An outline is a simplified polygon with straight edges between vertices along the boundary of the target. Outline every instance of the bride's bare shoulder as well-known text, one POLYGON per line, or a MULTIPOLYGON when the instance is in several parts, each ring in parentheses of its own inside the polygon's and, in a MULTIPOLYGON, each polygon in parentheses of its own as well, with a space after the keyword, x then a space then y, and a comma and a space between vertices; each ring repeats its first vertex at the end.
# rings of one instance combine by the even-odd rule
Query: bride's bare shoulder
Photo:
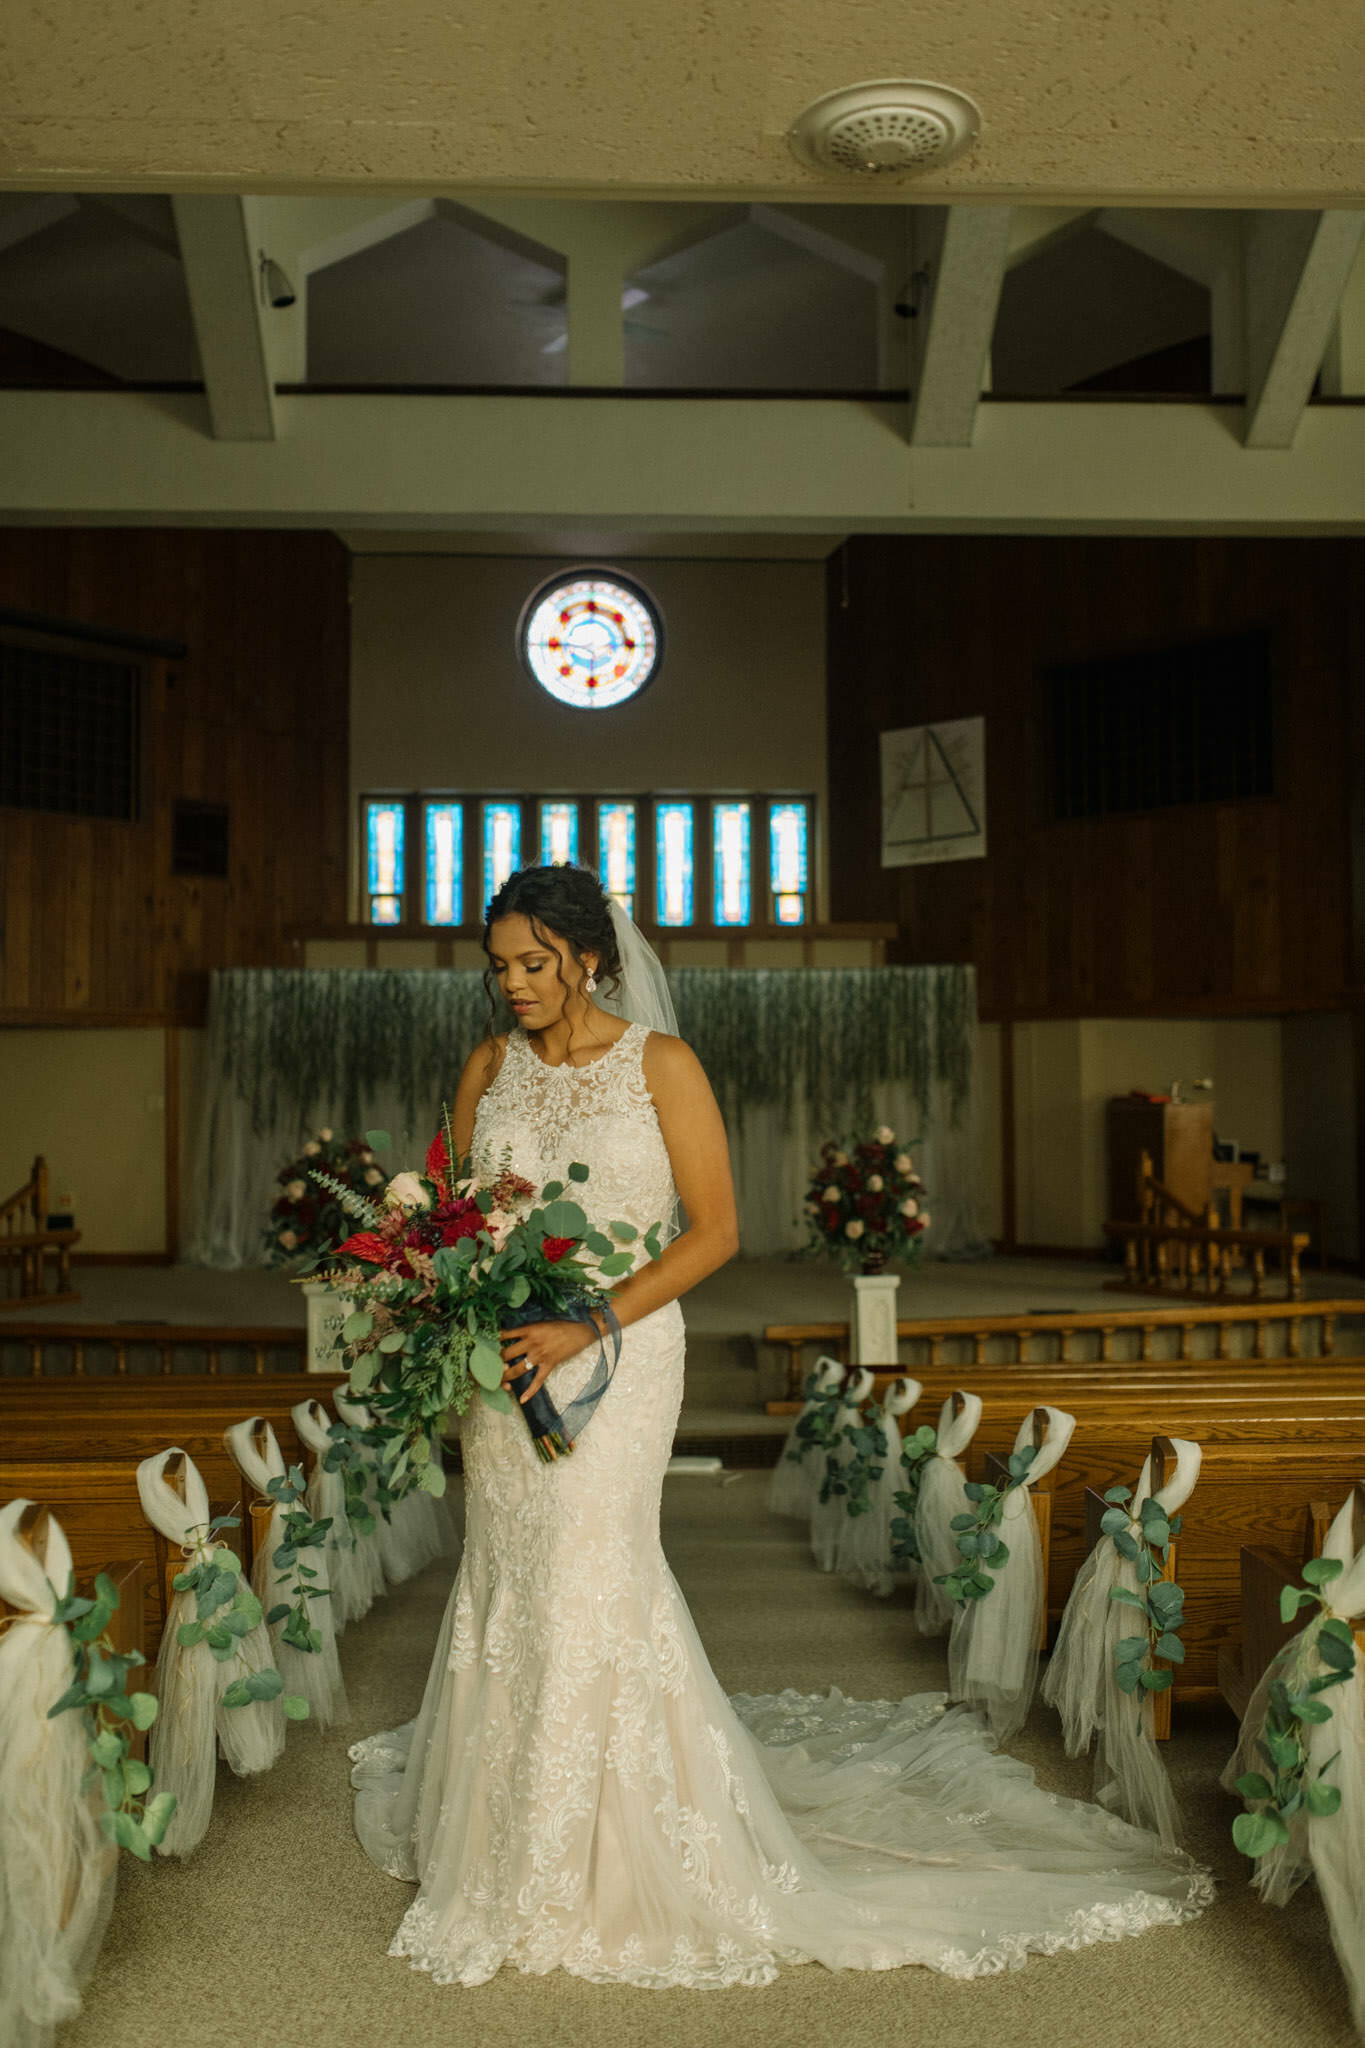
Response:
POLYGON ((700 1062, 690 1046, 679 1037, 651 1029, 643 1047, 642 1064, 651 1093, 657 1096, 659 1089, 678 1091, 696 1087, 700 1081, 705 1086, 705 1075, 700 1062))
POLYGON ((506 1055, 509 1033, 499 1033, 482 1040, 471 1052, 462 1071, 457 1090, 457 1100, 464 1099, 475 1102, 486 1092, 496 1078, 506 1055))

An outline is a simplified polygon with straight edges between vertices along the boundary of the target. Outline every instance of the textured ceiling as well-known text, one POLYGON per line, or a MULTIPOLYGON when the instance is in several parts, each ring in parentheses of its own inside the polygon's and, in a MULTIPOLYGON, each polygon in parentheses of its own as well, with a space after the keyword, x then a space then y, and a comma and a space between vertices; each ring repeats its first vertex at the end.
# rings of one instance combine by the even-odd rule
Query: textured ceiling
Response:
POLYGON ((500 6, 458 9, 429 0, 308 0, 283 10, 270 0, 207 8, 162 0, 23 0, 0 23, 0 185, 14 188, 328 190, 368 187, 697 197, 852 198, 864 188, 804 171, 785 148, 785 127, 812 97, 861 79, 900 75, 946 81, 974 95, 985 116, 978 144, 939 175, 877 182, 876 198, 996 197, 1298 206, 1347 201, 1365 190, 1365 10, 1350 0, 960 0, 951 8, 918 0, 694 0, 578 0, 501 0, 500 6))

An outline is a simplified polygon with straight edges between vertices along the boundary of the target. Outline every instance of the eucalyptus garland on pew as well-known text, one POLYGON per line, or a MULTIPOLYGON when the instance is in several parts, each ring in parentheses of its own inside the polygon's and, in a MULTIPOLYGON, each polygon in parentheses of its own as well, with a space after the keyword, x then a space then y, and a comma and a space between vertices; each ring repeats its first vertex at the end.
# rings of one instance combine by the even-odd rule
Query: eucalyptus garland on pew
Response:
MULTIPOLYGON (((331 1588, 314 1583, 320 1576, 316 1567, 303 1561, 308 1552, 323 1552, 332 1518, 314 1519, 303 1504, 306 1487, 302 1468, 296 1465, 268 1481, 268 1493, 284 1510, 285 1541, 272 1552, 271 1562, 280 1573, 293 1573, 292 1598, 273 1607, 265 1617, 270 1628, 283 1623, 280 1640, 303 1652, 317 1654, 323 1649, 323 1636, 310 1617, 309 1600, 331 1598, 331 1588)), ((298 1695, 285 1695, 281 1702, 287 1716, 298 1721, 308 1717, 308 1703, 298 1695)))
POLYGON ((901 1471, 906 1484, 894 1494, 894 1504, 901 1512, 889 1522, 893 1563, 906 1568, 921 1562, 915 1531, 915 1514, 926 1462, 937 1446, 937 1434, 933 1427, 926 1424, 901 1439, 901 1471))
POLYGON ((1271 1681, 1262 1736, 1256 1745, 1271 1774, 1247 1772, 1236 1779, 1236 1790, 1258 1806, 1237 1816, 1232 1825, 1233 1840, 1242 1853, 1255 1860, 1290 1841, 1289 1821, 1301 1810, 1313 1819, 1335 1814, 1341 1805, 1340 1787, 1323 1782, 1334 1756, 1311 1778, 1305 1726, 1329 1722, 1333 1711, 1320 1695, 1350 1679, 1355 1670, 1355 1642, 1349 1623, 1332 1613, 1325 1590, 1345 1569, 1341 1559, 1320 1556, 1304 1563, 1302 1588, 1286 1584, 1281 1593, 1281 1619, 1290 1623, 1302 1607, 1317 1605, 1318 1610, 1294 1642, 1289 1675, 1271 1681))
POLYGON ((1144 1633, 1119 1639, 1114 1650, 1116 1683, 1128 1695, 1169 1690, 1174 1678, 1170 1669, 1157 1669, 1155 1659, 1159 1657, 1169 1665, 1183 1663, 1186 1652, 1178 1634, 1184 1624, 1183 1591, 1174 1581, 1163 1578, 1171 1542, 1181 1531, 1181 1517, 1169 1518, 1159 1502, 1149 1496, 1141 1502, 1134 1531, 1128 1506, 1134 1489, 1115 1485, 1103 1495, 1109 1504, 1099 1526, 1122 1558, 1134 1565, 1141 1592, 1118 1586, 1111 1590, 1111 1601, 1136 1608, 1144 1617, 1144 1633))
POLYGON ((842 1397, 842 1387, 838 1384, 821 1400, 818 1405, 807 1409, 799 1416, 793 1431, 795 1442, 786 1452, 786 1457, 794 1462, 801 1463, 807 1455, 816 1450, 830 1451, 837 1441, 839 1433, 835 1426, 836 1413, 842 1397))
MULTIPOLYGON (((243 1584, 239 1560, 225 1548, 216 1548, 211 1556, 184 1568, 172 1581, 174 1591, 191 1591, 195 1597, 196 1619, 179 1624, 176 1637, 181 1647, 190 1648, 204 1641, 216 1662, 224 1663, 237 1654, 237 1644, 262 1621, 261 1603, 249 1585, 243 1584)), ((248 1672, 231 1681, 221 1696, 221 1705, 231 1710, 282 1696, 283 1682, 278 1671, 272 1667, 248 1672)), ((291 1718, 305 1718, 308 1703, 292 1695, 282 1699, 283 1711, 291 1718)), ((225 1514, 210 1521, 207 1534, 210 1540, 224 1527, 239 1527, 239 1518, 225 1514)))
POLYGON ((840 1463, 827 1455, 825 1474, 819 1496, 822 1505, 836 1497, 844 1497, 847 1513, 854 1518, 871 1510, 869 1485, 882 1477, 883 1463, 873 1463, 874 1458, 884 1460, 887 1454, 887 1437, 880 1412, 874 1410, 868 1421, 849 1424, 832 1435, 831 1450, 842 1440, 852 1447, 852 1458, 840 1463))
POLYGON ((54 1620, 66 1629, 71 1643, 74 1674, 73 1682, 48 1710, 48 1718, 72 1710, 82 1712, 91 1765, 82 1782, 83 1795, 99 1785, 104 1804, 98 1820, 103 1834, 118 1849, 127 1849, 144 1862, 150 1862, 153 1847, 162 1840, 178 1803, 173 1793, 151 1794, 153 1774, 148 1764, 131 1755, 133 1733, 147 1730, 156 1718, 159 1703, 153 1694, 129 1690, 129 1674, 146 1660, 139 1653, 115 1651, 105 1632, 119 1606, 118 1590, 104 1572, 96 1577, 94 1597, 76 1595, 73 1586, 54 1608, 54 1620))
POLYGON ((962 1566, 954 1572, 937 1576, 934 1583, 943 1585, 949 1597, 961 1604, 986 1597, 996 1584, 989 1572, 1000 1569, 1009 1559, 1009 1550, 997 1533, 1007 1496, 1025 1481, 1038 1452, 1035 1446, 1027 1445, 1008 1456, 1006 1482, 998 1487, 982 1482, 969 1482, 964 1485, 965 1496, 972 1504, 971 1510, 952 1518, 951 1525, 962 1566))

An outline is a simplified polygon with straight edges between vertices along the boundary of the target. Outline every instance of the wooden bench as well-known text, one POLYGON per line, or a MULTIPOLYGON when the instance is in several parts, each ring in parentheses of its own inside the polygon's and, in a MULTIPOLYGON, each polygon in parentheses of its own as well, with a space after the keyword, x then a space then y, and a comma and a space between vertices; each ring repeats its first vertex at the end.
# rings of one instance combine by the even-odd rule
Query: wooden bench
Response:
MULTIPOLYGON (((138 1576, 125 1580, 129 1590, 128 1612, 119 1626, 141 1628, 136 1644, 148 1658, 145 1689, 152 1689, 152 1670, 163 1624, 164 1565, 158 1558, 154 1533, 146 1521, 137 1488, 135 1465, 127 1462, 6 1458, 0 1465, 0 1502, 23 1496, 46 1507, 59 1521, 70 1547, 76 1578, 89 1581, 114 1558, 123 1574, 136 1564, 138 1576)), ((135 1646, 130 1639, 119 1647, 135 1646)))

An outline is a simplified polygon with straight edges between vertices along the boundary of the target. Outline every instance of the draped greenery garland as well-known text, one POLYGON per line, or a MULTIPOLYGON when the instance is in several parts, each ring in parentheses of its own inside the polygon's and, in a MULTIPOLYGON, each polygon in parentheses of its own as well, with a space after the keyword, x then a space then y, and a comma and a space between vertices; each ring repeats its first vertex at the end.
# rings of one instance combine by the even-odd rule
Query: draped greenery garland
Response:
MULTIPOLYGON (((917 1100, 927 1104, 934 1083, 946 1088, 949 1119, 957 1127, 970 1096, 976 1019, 974 971, 969 965, 839 969, 673 969, 667 975, 683 1037, 695 1048, 728 1118, 739 1118, 747 1106, 807 1103, 816 1123, 825 1128, 871 1120, 874 1089, 889 1082, 907 1082, 917 1100)), ((210 1059, 248 1108, 257 1136, 291 1111, 303 1122, 321 1112, 348 1126, 359 1124, 376 1087, 396 1090, 416 1128, 452 1095, 464 1058, 490 1026, 504 1030, 511 1020, 499 1003, 492 1012, 482 974, 472 970, 236 969, 213 973, 210 1002, 210 1059)))

